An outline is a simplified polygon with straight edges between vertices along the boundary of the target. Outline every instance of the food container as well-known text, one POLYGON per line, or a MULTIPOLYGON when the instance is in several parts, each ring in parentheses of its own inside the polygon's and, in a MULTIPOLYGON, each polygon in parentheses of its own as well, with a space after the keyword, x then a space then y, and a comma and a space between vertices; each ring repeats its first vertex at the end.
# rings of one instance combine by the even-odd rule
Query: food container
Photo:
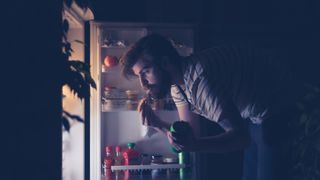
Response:
POLYGON ((114 88, 105 88, 104 93, 104 97, 107 99, 126 99, 126 95, 125 91, 120 89, 114 88))
POLYGON ((137 110, 138 104, 139 102, 136 100, 132 100, 128 99, 130 100, 126 100, 126 106, 128 110, 137 110))
POLYGON ((105 111, 115 110, 120 109, 124 109, 126 106, 126 100, 116 99, 104 99, 103 105, 102 106, 102 110, 105 111))
POLYGON ((178 157, 176 156, 171 155, 167 155, 163 157, 163 163, 166 164, 178 164, 179 160, 178 162, 178 157))
POLYGON ((128 99, 131 100, 137 100, 138 98, 138 92, 133 90, 126 90, 125 92, 128 99))
POLYGON ((151 157, 151 164, 162 164, 163 162, 163 156, 159 154, 152 154, 151 157))

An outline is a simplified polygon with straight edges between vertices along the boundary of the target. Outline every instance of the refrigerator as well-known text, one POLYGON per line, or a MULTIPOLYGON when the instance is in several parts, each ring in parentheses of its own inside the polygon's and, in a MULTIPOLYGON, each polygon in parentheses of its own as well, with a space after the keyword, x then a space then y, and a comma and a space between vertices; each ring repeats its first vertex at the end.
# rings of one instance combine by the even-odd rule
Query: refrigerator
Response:
MULTIPOLYGON (((85 118, 90 120, 85 123, 85 169, 86 177, 92 180, 105 179, 103 171, 103 161, 106 146, 121 146, 122 149, 126 149, 127 143, 136 143, 135 149, 141 153, 149 154, 157 154, 173 156, 179 156, 173 152, 167 138, 164 134, 156 132, 150 128, 142 126, 139 114, 136 109, 140 100, 146 95, 141 88, 138 79, 127 80, 121 74, 121 65, 117 62, 121 57, 129 48, 133 44, 141 38, 149 34, 155 33, 160 34, 168 38, 172 44, 183 57, 194 53, 195 35, 195 27, 191 24, 163 23, 129 23, 103 22, 91 21, 86 24, 86 42, 91 42, 86 47, 86 60, 90 62, 91 73, 97 85, 97 89, 91 89, 91 97, 85 101, 85 118)), ((161 119, 169 123, 179 120, 177 112, 171 97, 169 96, 152 104, 152 107, 161 119)))

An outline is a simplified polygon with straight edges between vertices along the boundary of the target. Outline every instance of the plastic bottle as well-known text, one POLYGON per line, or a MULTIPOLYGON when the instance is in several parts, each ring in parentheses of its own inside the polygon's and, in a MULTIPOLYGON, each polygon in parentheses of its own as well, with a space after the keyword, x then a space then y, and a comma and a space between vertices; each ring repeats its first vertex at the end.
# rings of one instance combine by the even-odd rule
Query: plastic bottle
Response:
POLYGON ((115 151, 116 151, 114 159, 115 163, 114 161, 114 165, 123 165, 124 164, 123 160, 124 162, 124 159, 121 153, 121 147, 120 146, 116 146, 115 151))
MULTIPOLYGON (((177 121, 173 123, 170 128, 170 132, 174 133, 178 136, 182 136, 180 137, 187 136, 192 130, 192 129, 189 123, 182 121, 177 121)), ((174 153, 178 153, 181 151, 176 150, 173 146, 172 148, 172 151, 176 152, 174 153)))
MULTIPOLYGON (((155 154, 151 155, 151 162, 150 164, 152 165, 163 164, 163 156, 159 154, 155 154)), ((162 169, 152 169, 151 171, 151 175, 152 179, 158 179, 160 175, 164 173, 165 171, 162 169)))
POLYGON ((106 146, 105 150, 106 152, 103 163, 104 174, 106 177, 109 171, 110 171, 111 167, 114 163, 114 159, 112 150, 112 146, 106 146))
POLYGON ((144 153, 142 153, 141 155, 140 153, 141 161, 140 165, 141 163, 141 165, 148 164, 150 164, 146 161, 148 161, 147 157, 148 159, 148 154, 144 153))
MULTIPOLYGON (((179 164, 185 164, 186 166, 186 168, 185 169, 181 169, 179 170, 180 178, 183 179, 185 178, 187 170, 188 171, 190 171, 190 158, 191 160, 190 153, 188 152, 184 152, 176 150, 173 146, 172 148, 172 151, 176 153, 178 153, 179 164)), ((171 125, 170 130, 171 132, 176 134, 178 136, 187 136, 192 130, 192 129, 189 123, 182 121, 176 121, 171 125)))
POLYGON ((136 150, 134 149, 135 145, 135 143, 128 143, 128 145, 127 143, 128 149, 123 152, 124 162, 125 165, 138 165, 139 163, 139 155, 140 153, 136 150))
MULTIPOLYGON (((115 149, 114 164, 114 165, 119 166, 124 164, 124 160, 121 152, 121 148, 120 146, 116 146, 115 149)), ((123 180, 124 178, 121 171, 115 171, 114 174, 114 179, 117 180, 123 180)))

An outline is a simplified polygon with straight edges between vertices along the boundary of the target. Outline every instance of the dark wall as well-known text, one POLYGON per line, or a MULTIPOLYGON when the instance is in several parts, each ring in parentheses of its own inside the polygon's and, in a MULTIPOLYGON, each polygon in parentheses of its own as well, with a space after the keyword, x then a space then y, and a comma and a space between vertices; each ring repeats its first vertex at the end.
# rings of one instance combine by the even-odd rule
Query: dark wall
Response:
POLYGON ((236 0, 158 0, 147 1, 145 0, 137 1, 125 0, 115 1, 99 0, 97 9, 93 8, 96 13, 96 18, 100 20, 115 21, 156 22, 177 22, 194 23, 198 25, 198 49, 203 49, 215 45, 228 42, 252 40, 260 42, 269 46, 277 46, 288 50, 291 64, 296 76, 297 81, 310 82, 317 82, 319 74, 318 70, 320 57, 317 52, 320 48, 319 41, 320 32, 317 26, 320 21, 320 2, 316 0, 246 0, 242 1, 236 0))
MULTIPOLYGON (((40 0, 30 1, 17 0, 3 2, 1 34, 1 105, 1 128, 0 132, 1 142, 1 179, 54 179, 61 179, 61 124, 58 120, 61 113, 61 88, 60 84, 62 68, 59 58, 61 34, 61 5, 54 0, 44 1, 40 0)), ((143 0, 139 1, 125 0, 110 1, 106 0, 97 0, 92 3, 99 7, 94 10, 97 20, 148 22, 191 22, 199 25, 200 49, 227 41, 239 40, 249 38, 262 40, 267 42, 289 47, 291 51, 292 62, 300 79, 306 81, 319 81, 319 28, 320 2, 315 0, 300 1, 296 0, 248 0, 244 1, 230 0, 163 0, 151 1, 143 0)))
POLYGON ((319 78, 320 57, 318 53, 320 47, 319 43, 320 37, 318 25, 320 12, 320 3, 314 0, 299 1, 297 0, 261 0, 257 1, 249 0, 242 1, 230 0, 215 0, 213 1, 203 0, 203 14, 200 32, 201 46, 204 48, 214 45, 226 42, 250 40, 257 41, 269 46, 276 46, 287 49, 291 65, 295 75, 297 82, 319 82, 319 78))
POLYGON ((62 70, 60 53, 61 49, 61 4, 56 1, 51 0, 45 1, 38 0, 32 1, 19 1, 7 1, 0 3, 3 5, 1 27, 1 89, 1 99, 0 130, 1 146, 0 150, 1 158, 1 168, 0 179, 7 180, 29 179, 38 180, 57 180, 61 179, 61 141, 61 123, 59 120, 61 113, 61 74, 62 70))
POLYGON ((128 0, 119 0, 115 1, 103 0, 96 0, 91 2, 91 7, 95 15, 96 20, 112 21, 135 22, 196 22, 201 16, 201 10, 202 2, 195 0, 177 0, 173 1, 167 0, 140 0, 136 1, 128 0))
POLYGON ((95 17, 96 20, 101 20, 115 22, 121 21, 130 22, 141 22, 146 20, 146 1, 148 0, 139 0, 135 1, 129 0, 92 0, 90 5, 92 10, 93 10, 95 17))

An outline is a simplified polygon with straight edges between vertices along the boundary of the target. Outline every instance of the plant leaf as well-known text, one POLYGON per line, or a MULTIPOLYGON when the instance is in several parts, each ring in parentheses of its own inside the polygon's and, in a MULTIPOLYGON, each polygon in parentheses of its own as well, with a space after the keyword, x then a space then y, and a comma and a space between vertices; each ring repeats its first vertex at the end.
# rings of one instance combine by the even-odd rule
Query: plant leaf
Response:
POLYGON ((80 73, 76 72, 69 72, 69 77, 66 82, 66 85, 70 88, 72 93, 76 95, 81 99, 85 98, 83 97, 88 97, 90 95, 89 86, 87 82, 86 83, 83 77, 80 73))
POLYGON ((88 46, 82 41, 78 40, 74 40, 74 42, 81 44, 85 46, 88 46))
POLYGON ((77 115, 71 114, 69 112, 65 111, 63 111, 64 115, 73 120, 75 120, 79 122, 84 122, 84 121, 81 117, 77 115))
POLYGON ((67 19, 64 19, 63 22, 63 30, 64 32, 68 32, 69 28, 69 23, 67 19))
POLYGON ((65 130, 69 132, 70 128, 70 124, 67 118, 63 117, 61 117, 62 119, 62 124, 65 130))

